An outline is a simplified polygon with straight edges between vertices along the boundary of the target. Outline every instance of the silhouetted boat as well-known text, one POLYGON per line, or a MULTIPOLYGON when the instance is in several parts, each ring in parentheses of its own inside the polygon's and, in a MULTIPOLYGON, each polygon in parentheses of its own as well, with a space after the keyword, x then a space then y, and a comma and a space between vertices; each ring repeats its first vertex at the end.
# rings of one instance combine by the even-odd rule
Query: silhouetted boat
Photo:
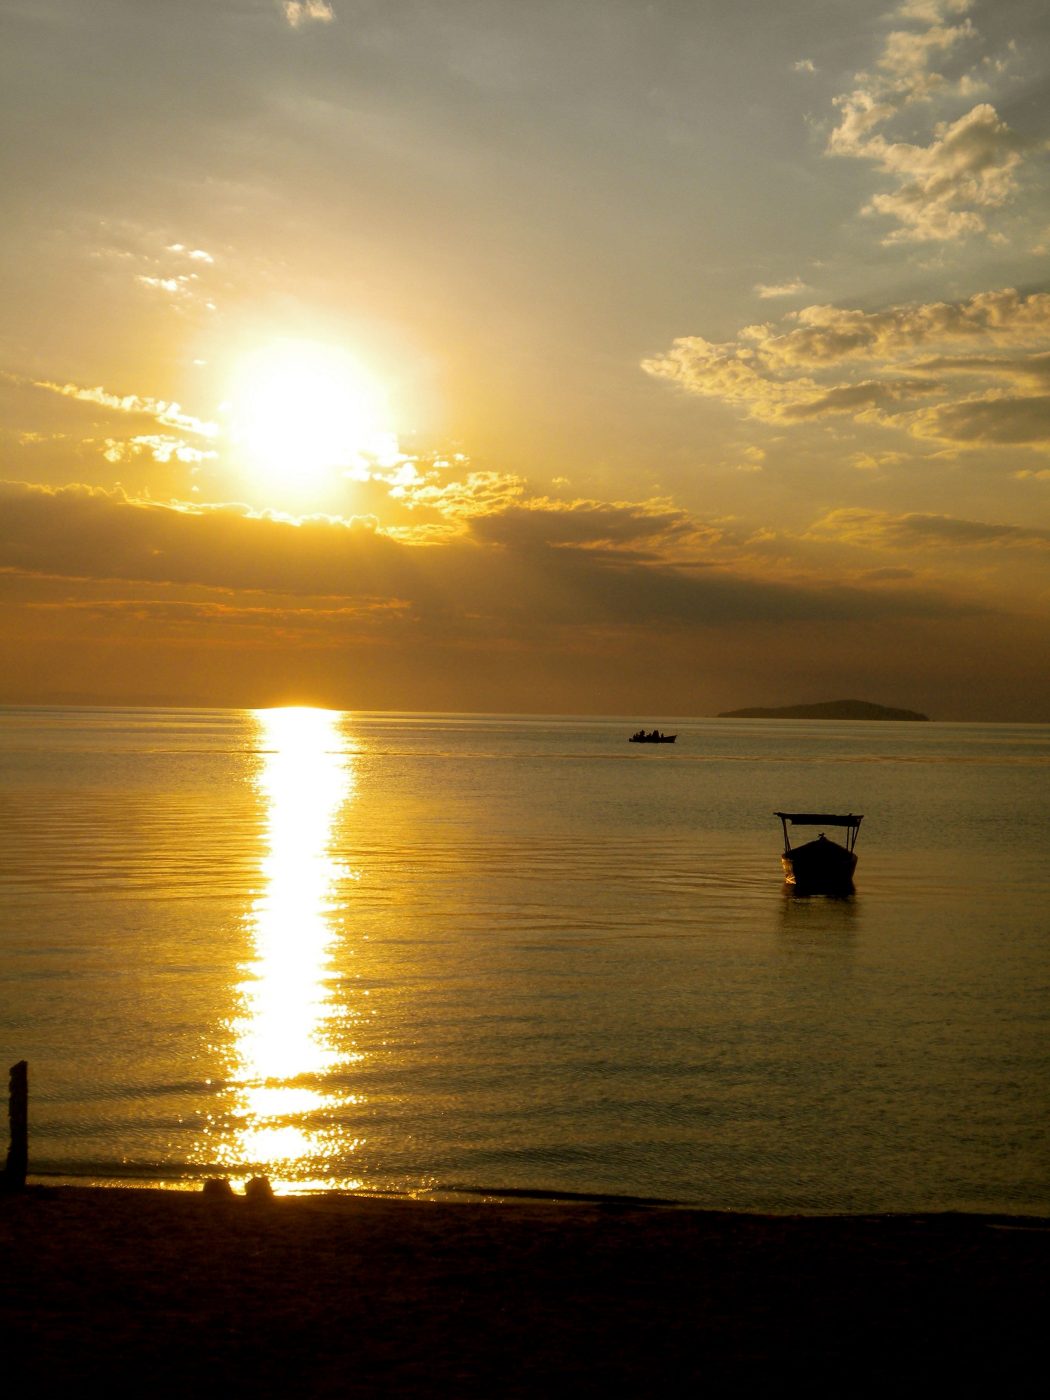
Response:
POLYGON ((775 812, 782 822, 784 834, 784 849, 782 860, 786 881, 801 891, 821 893, 842 893, 851 891, 857 858, 854 850, 862 817, 851 814, 803 813, 775 812), (829 839, 821 832, 817 838, 792 848, 787 823, 799 826, 841 827, 846 829, 845 845, 829 839))
POLYGON ((636 743, 674 743, 678 734, 664 734, 657 730, 648 731, 640 730, 629 737, 629 742, 636 743))

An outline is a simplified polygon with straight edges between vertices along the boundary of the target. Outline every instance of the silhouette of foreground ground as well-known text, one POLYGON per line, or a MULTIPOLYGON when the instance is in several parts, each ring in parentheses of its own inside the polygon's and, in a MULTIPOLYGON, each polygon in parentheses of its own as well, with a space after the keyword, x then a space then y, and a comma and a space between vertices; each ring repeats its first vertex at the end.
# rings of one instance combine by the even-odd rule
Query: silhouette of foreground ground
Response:
POLYGON ((733 1387, 788 1378, 864 1392, 874 1380, 990 1382, 1007 1394, 1043 1372, 1050 1221, 977 1216, 768 1217, 576 1203, 452 1203, 328 1196, 259 1202, 147 1190, 34 1187, 0 1201, 0 1314, 6 1380, 23 1376, 24 1394, 79 1393, 92 1377, 110 1394, 519 1396, 676 1393, 687 1384, 733 1387))

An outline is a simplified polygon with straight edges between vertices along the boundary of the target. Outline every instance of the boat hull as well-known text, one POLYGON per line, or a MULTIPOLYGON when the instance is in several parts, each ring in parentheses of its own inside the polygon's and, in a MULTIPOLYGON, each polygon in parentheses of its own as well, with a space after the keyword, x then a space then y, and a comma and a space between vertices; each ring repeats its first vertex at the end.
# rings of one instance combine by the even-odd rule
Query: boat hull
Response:
POLYGON ((630 736, 628 742, 635 743, 647 743, 651 744, 658 743, 674 743, 676 739, 677 735, 662 735, 658 737, 647 736, 643 737, 635 736, 630 736))
POLYGON ((857 857, 853 852, 822 835, 815 840, 784 852, 782 862, 786 881, 801 891, 845 893, 852 889, 857 857))

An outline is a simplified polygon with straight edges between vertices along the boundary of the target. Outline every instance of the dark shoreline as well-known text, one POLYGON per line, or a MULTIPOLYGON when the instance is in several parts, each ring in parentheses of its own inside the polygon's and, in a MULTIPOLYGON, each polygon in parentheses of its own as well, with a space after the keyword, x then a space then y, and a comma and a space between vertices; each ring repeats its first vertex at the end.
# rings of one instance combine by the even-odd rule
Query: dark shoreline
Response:
POLYGON ((602 1201, 443 1201, 323 1194, 256 1201, 153 1188, 34 1186, 0 1200, 0 1310, 7 1337, 6 1366, 43 1394, 97 1377, 111 1394, 434 1395, 664 1394, 692 1384, 732 1385, 790 1377, 864 1391, 870 1379, 986 1381, 1010 1392, 1043 1357, 1050 1256, 1050 1219, 999 1215, 768 1216, 602 1201))

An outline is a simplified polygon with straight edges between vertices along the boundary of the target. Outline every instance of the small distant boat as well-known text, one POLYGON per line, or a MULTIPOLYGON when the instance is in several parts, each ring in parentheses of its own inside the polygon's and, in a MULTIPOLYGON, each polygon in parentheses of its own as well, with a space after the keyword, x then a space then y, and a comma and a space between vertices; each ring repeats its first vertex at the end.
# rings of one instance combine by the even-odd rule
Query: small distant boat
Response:
POLYGON ((775 812, 782 822, 784 837, 782 861, 786 881, 801 892, 826 893, 849 893, 853 886, 853 876, 857 861, 855 846, 862 817, 853 814, 801 813, 775 812), (839 827, 846 829, 845 844, 828 839, 822 831, 816 839, 792 848, 788 830, 789 822, 794 826, 839 827))
POLYGON ((636 743, 674 743, 678 734, 663 734, 657 728, 650 731, 640 730, 629 737, 629 742, 636 743))

